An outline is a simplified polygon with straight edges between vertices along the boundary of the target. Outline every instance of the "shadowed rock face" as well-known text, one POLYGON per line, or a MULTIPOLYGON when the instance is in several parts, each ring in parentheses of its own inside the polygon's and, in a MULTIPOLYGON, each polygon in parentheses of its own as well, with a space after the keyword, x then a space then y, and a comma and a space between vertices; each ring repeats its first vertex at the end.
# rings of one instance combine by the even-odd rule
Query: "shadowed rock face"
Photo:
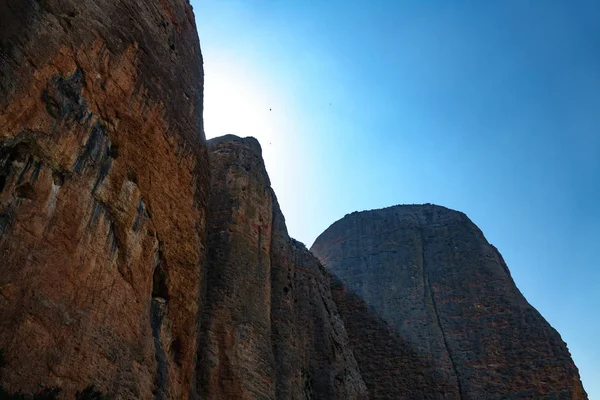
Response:
POLYGON ((266 173, 259 144, 255 139, 226 136, 208 141, 212 178, 212 192, 209 209, 208 228, 207 295, 198 356, 198 386, 201 399, 356 399, 365 397, 366 389, 359 373, 342 323, 332 299, 327 275, 315 257, 301 244, 289 238, 283 217, 266 173))
POLYGON ((0 260, 0 344, 7 362, 0 379, 7 391, 33 393, 43 386, 60 386, 67 397, 92 383, 117 398, 185 398, 192 388, 195 365, 197 316, 201 271, 205 249, 205 210, 208 186, 208 164, 202 130, 202 62, 191 6, 184 0, 141 1, 5 0, 0 2, 0 260))
POLYGON ((500 254, 486 240, 481 232, 464 214, 434 205, 408 205, 350 214, 335 223, 318 237, 311 249, 334 276, 333 294, 347 331, 364 380, 373 398, 519 399, 525 398, 586 399, 577 370, 561 337, 525 299, 516 287, 500 254))

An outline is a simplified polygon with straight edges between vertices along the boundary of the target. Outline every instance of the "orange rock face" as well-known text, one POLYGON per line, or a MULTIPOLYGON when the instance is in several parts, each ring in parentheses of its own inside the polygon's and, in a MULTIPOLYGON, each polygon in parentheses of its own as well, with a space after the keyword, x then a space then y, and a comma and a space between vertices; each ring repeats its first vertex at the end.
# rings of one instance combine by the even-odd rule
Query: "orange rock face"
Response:
POLYGON ((168 0, 156 4, 143 1, 6 1, 0 3, 0 310, 0 341, 7 364, 2 373, 0 383, 8 392, 34 393, 42 387, 60 386, 66 396, 93 384, 119 398, 184 398, 192 389, 195 364, 197 318, 205 243, 205 213, 208 185, 208 164, 202 130, 202 63, 191 6, 185 1, 168 0))

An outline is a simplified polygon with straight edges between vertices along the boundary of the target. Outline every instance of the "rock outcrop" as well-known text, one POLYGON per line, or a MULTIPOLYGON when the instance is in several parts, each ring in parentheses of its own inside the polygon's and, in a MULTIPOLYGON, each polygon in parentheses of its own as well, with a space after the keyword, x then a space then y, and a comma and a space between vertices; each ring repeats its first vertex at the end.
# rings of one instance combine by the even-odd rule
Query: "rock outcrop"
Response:
POLYGON ((311 249, 332 274, 334 299, 342 317, 364 380, 372 398, 493 399, 547 398, 552 399, 586 399, 577 370, 561 337, 525 299, 514 284, 507 266, 496 248, 489 244, 479 229, 462 213, 432 205, 407 205, 350 214, 335 223, 318 237, 311 249))
POLYGON ((276 399, 289 400, 348 399, 494 399, 523 398, 586 399, 578 373, 561 338, 525 300, 515 286, 501 256, 463 214, 433 206, 406 206, 353 214, 336 223, 320 236, 312 249, 330 270, 300 243, 290 238, 255 139, 226 136, 205 142, 202 119, 203 97, 202 60, 190 2, 182 0, 0 0, 0 398, 52 398, 60 390, 62 398, 101 399, 103 392, 116 399, 276 399))
POLYGON ((209 209, 208 226, 207 294, 199 350, 197 386, 202 399, 365 399, 366 388, 358 370, 345 330, 331 296, 328 276, 315 257, 301 244, 288 236, 284 219, 272 190, 263 162, 259 143, 253 138, 242 139, 231 135, 208 141, 212 178, 212 192, 209 209))
POLYGON ((61 387, 66 398, 92 384, 116 398, 185 398, 193 388, 201 274, 205 256, 205 219, 209 174, 202 124, 202 60, 191 6, 184 0, 143 1, 97 0, 4 0, 0 2, 0 300, 0 343, 6 364, 1 372, 0 385, 8 392, 36 393, 45 387, 61 387))

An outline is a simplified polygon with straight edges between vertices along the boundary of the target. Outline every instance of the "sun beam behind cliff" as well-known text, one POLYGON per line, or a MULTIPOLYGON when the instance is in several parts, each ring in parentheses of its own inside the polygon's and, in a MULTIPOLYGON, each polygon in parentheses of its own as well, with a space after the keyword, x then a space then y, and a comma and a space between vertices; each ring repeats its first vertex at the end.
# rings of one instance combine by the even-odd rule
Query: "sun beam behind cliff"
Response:
MULTIPOLYGON (((241 62, 236 62, 220 54, 213 54, 205 63, 204 112, 204 126, 207 139, 229 134, 233 134, 242 137, 252 136, 259 140, 265 165, 273 188, 277 192, 281 208, 287 216, 296 216, 303 207, 304 201, 298 194, 299 187, 307 187, 311 169, 315 165, 307 147, 310 143, 301 132, 303 118, 297 114, 297 93, 279 77, 257 73, 255 69, 240 66, 241 62)), ((292 217, 288 229, 292 232, 296 232, 296 218, 292 217)))
POLYGON ((205 132, 208 139, 226 134, 233 134, 244 137, 253 136, 257 138, 264 147, 275 139, 281 110, 276 103, 273 92, 258 74, 235 66, 234 62, 225 62, 213 61, 205 64, 205 106, 204 110, 205 132))

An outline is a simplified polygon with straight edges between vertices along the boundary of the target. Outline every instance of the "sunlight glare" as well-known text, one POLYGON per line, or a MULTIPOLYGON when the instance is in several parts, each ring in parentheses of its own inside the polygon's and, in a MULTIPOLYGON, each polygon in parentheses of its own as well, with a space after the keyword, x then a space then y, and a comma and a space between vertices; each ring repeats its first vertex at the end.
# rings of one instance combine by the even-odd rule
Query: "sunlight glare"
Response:
POLYGON ((213 62, 205 66, 205 106, 204 113, 206 138, 211 138, 227 134, 234 134, 242 137, 253 136, 259 140, 264 149, 266 143, 270 143, 275 137, 278 113, 273 100, 274 96, 265 83, 259 81, 260 77, 256 74, 238 67, 232 62, 213 62))

